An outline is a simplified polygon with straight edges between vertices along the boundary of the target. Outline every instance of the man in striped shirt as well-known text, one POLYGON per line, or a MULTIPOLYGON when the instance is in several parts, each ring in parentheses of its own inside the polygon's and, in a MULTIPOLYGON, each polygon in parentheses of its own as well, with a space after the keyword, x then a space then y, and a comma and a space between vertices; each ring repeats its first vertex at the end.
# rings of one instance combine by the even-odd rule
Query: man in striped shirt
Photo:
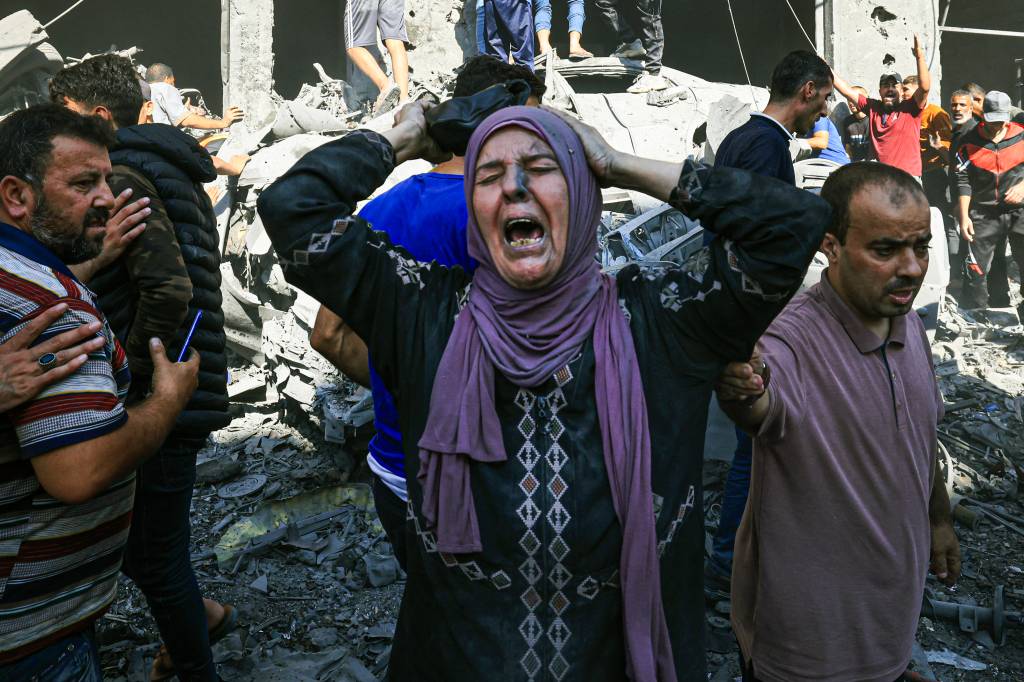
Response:
MULTIPOLYGON (((90 292, 67 267, 97 256, 114 199, 106 181, 112 171, 106 149, 113 139, 109 130, 100 119, 83 117, 56 105, 41 105, 12 115, 0 123, 0 343, 5 342, 54 305, 67 305, 67 309, 39 338, 48 339, 84 325, 102 341, 76 372, 48 386, 35 397, 0 416, 0 610, 0 679, 97 680, 102 678, 92 634, 93 624, 114 599, 122 551, 130 523, 134 489, 134 469, 160 446, 195 387, 199 359, 194 353, 187 363, 170 363, 158 342, 150 346, 155 368, 150 398, 129 409, 122 405, 130 382, 126 358, 90 292)), ((51 371, 69 358, 42 351, 37 359, 40 373, 51 371)))

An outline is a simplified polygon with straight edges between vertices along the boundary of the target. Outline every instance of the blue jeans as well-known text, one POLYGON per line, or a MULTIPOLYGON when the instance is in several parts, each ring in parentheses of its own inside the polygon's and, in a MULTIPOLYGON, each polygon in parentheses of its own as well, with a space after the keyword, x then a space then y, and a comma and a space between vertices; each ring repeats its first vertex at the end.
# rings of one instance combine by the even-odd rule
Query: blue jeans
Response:
POLYGON ((210 648, 205 610, 190 558, 190 506, 196 475, 196 458, 202 443, 167 441, 158 453, 140 467, 137 476, 135 502, 131 527, 122 570, 143 592, 181 681, 212 682, 218 679, 210 648))
POLYGON ((92 627, 87 630, 68 636, 40 650, 13 663, 0 667, 0 680, 14 682, 102 682, 103 676, 92 627))
POLYGON ((485 38, 485 21, 484 0, 476 0, 476 41, 478 54, 482 55, 487 53, 487 46, 485 38))
POLYGON ((744 432, 736 428, 737 444, 732 464, 725 485, 719 525, 713 541, 713 552, 709 562, 711 570, 724 577, 730 577, 731 573, 736 533, 742 519, 749 494, 752 459, 752 439, 744 432))
MULTIPOLYGON (((585 0, 568 0, 568 14, 569 32, 582 33, 585 20, 585 0)), ((552 20, 551 0, 535 0, 534 4, 535 18, 535 27, 537 31, 546 30, 551 30, 552 20)))
POLYGON ((507 62, 510 55, 515 63, 533 70, 535 49, 534 38, 534 31, 531 0, 484 0, 484 45, 486 54, 491 54, 507 62))

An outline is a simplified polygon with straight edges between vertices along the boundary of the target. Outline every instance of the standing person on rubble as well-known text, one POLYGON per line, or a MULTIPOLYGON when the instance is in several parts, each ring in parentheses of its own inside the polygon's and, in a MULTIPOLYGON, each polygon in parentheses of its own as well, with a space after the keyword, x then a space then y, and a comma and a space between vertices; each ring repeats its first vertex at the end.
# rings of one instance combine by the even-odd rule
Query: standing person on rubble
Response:
POLYGON ((610 56, 615 58, 639 60, 643 63, 644 70, 626 91, 630 93, 639 94, 667 89, 671 84, 661 74, 664 45, 664 30, 662 20, 662 0, 594 0, 598 10, 616 33, 620 43, 610 56))
MULTIPOLYGON (((985 274, 989 297, 988 307, 1008 307, 1010 303, 1010 285, 1007 271, 1006 246, 1005 240, 995 246, 991 266, 985 274)), ((983 120, 984 101, 988 91, 978 83, 968 82, 963 85, 961 89, 971 93, 973 119, 975 124, 983 120)), ((958 215, 957 199, 958 195, 955 164, 951 169, 952 179, 951 199, 954 204, 954 214, 958 215)), ((964 258, 971 250, 970 244, 964 241, 964 258)), ((1015 111, 1021 111, 1011 105, 1010 112, 1012 117, 1015 111)), ((1024 125, 1024 115, 1017 122, 1024 125)), ((953 158, 955 163, 955 152, 958 145, 953 147, 954 153, 953 158)), ((965 126, 964 133, 968 132, 965 126)))
POLYGON ((910 99, 902 100, 902 79, 899 74, 893 73, 881 75, 879 83, 879 99, 873 99, 857 91, 838 75, 834 77, 835 88, 852 104, 868 115, 870 140, 872 144, 872 159, 904 170, 920 180, 922 175, 921 134, 921 119, 928 102, 928 96, 931 89, 931 78, 924 49, 915 33, 912 50, 917 66, 917 88, 910 99))
MULTIPOLYGON (((1024 273, 1024 125, 1012 122, 1009 96, 999 91, 989 91, 984 100, 982 120, 961 138, 955 159, 958 220, 962 236, 968 243, 981 273, 965 277, 960 304, 966 308, 983 308, 989 305, 988 275, 997 249, 1008 240, 1015 261, 1024 273)), ((1018 306, 1018 312, 1024 319, 1024 303, 1018 306)))
MULTIPOLYGON (((585 17, 585 0, 566 0, 568 14, 569 36, 569 59, 584 59, 590 58, 595 55, 582 47, 581 43, 585 17)), ((552 23, 552 0, 534 0, 535 25, 540 56, 547 55, 551 50, 550 36, 552 23)))
POLYGON ((102 55, 63 69, 50 82, 51 99, 80 113, 96 115, 109 121, 116 128, 116 143, 111 152, 113 190, 133 189, 133 196, 150 199, 146 230, 117 262, 97 273, 89 282, 119 339, 123 340, 137 389, 129 394, 128 405, 140 400, 154 368, 146 353, 148 338, 158 337, 177 355, 198 312, 203 313, 189 346, 201 353, 198 387, 157 455, 138 470, 138 489, 123 570, 144 593, 165 644, 154 660, 150 680, 178 677, 198 681, 217 680, 209 642, 225 635, 235 622, 235 610, 201 596, 191 564, 189 518, 197 455, 210 433, 229 424, 223 311, 221 307, 219 241, 210 199, 201 185, 216 178, 211 157, 190 135, 166 125, 136 125, 144 100, 130 61, 116 55, 102 55))
MULTIPOLYGON (((476 262, 468 254, 466 232, 467 212, 464 185, 464 158, 454 157, 426 173, 416 175, 400 183, 364 206, 359 215, 422 263, 434 261, 445 267, 461 267, 469 274, 476 268, 476 262)), ((311 345, 350 378, 373 390, 375 434, 368 446, 367 464, 374 475, 373 492, 375 507, 401 566, 405 569, 407 553, 405 527, 408 496, 401 429, 394 399, 379 373, 369 360, 366 344, 334 313, 322 305, 310 337, 311 345)), ((469 59, 456 77, 453 97, 467 97, 494 85, 519 79, 528 82, 531 92, 527 105, 538 106, 546 88, 530 69, 505 62, 488 54, 469 59)))
POLYGON ((118 573, 131 522, 136 468, 157 451, 195 387, 199 362, 194 352, 186 363, 170 363, 158 338, 146 341, 153 369, 149 395, 142 401, 126 407, 130 378, 125 352, 90 292, 68 267, 99 255, 115 200, 107 181, 111 168, 107 150, 114 137, 105 123, 48 103, 13 113, 0 124, 0 341, 4 347, 39 331, 38 321, 45 320, 44 342, 26 350, 36 366, 36 378, 53 371, 63 376, 17 406, 7 402, 0 434, 0 565, 0 679, 15 681, 102 680, 94 626, 116 598, 118 573), (92 340, 61 352, 55 342, 85 331, 92 340))
MULTIPOLYGON (((819 118, 827 120, 828 100, 833 91, 832 72, 827 63, 814 53, 802 50, 792 52, 782 59, 773 71, 769 102, 763 112, 753 112, 749 121, 730 133, 720 145, 715 158, 715 168, 737 168, 795 185, 795 173, 789 144, 796 133, 803 134, 811 132, 819 118)), ((712 552, 705 565, 704 576, 706 595, 711 599, 726 599, 729 593, 735 537, 749 494, 752 445, 749 435, 736 428, 737 444, 727 478, 718 528, 714 536, 712 552)))
POLYGON ((823 233, 829 209, 812 194, 740 171, 642 159, 613 150, 593 129, 544 109, 512 107, 491 115, 472 135, 465 161, 468 254, 480 263, 471 278, 464 270, 418 262, 352 212, 403 160, 441 156, 426 131, 423 102, 402 108, 394 128, 382 134, 359 130, 310 152, 260 195, 257 207, 290 281, 342 317, 363 340, 397 403, 410 495, 406 525, 408 576, 388 671, 391 681, 437 681, 548 676, 571 681, 704 682, 704 608, 700 585, 702 432, 713 382, 729 358, 748 357, 754 342, 799 283, 823 233), (636 189, 668 201, 722 237, 707 247, 699 275, 674 267, 644 274, 634 265, 613 277, 601 274, 594 254, 603 185, 636 189))
POLYGON ((506 62, 512 62, 533 70, 535 49, 534 36, 533 0, 483 0, 484 27, 482 36, 485 53, 495 56, 506 62))
POLYGON ((380 92, 373 107, 376 115, 393 109, 409 99, 409 68, 407 52, 408 37, 405 22, 405 0, 346 0, 344 15, 344 27, 346 54, 355 66, 372 81, 380 92), (394 82, 390 80, 369 49, 378 45, 378 31, 391 60, 391 66, 394 82))
POLYGON ((928 339, 912 304, 927 272, 931 232, 928 200, 913 176, 885 164, 855 163, 835 171, 826 182, 820 195, 831 204, 833 219, 821 246, 830 263, 819 283, 794 298, 769 327, 750 361, 728 365, 717 388, 719 402, 732 419, 755 438, 751 494, 736 542, 732 587, 732 623, 740 645, 745 682, 890 682, 901 679, 909 663, 928 569, 949 586, 956 582, 960 569, 959 545, 952 527, 944 477, 937 465, 937 426, 944 404, 936 386, 928 339))

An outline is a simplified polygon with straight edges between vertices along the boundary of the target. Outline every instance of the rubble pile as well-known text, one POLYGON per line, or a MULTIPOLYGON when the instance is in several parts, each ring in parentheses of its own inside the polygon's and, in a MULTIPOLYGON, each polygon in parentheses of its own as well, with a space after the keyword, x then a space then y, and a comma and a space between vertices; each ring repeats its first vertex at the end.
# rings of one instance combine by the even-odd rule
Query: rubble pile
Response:
POLYGON ((933 345, 935 369, 947 413, 939 426, 940 466, 945 474, 963 557, 962 579, 951 589, 929 578, 917 640, 942 680, 1006 681, 1024 679, 1024 633, 1020 611, 1024 609, 1024 504, 1019 485, 1024 470, 1024 328, 1013 308, 967 311, 957 308, 954 298, 947 296, 933 345))
MULTIPOLYGON (((258 396, 250 371, 232 370, 233 386, 249 387, 232 398, 245 402, 245 413, 212 437, 212 443, 200 453, 192 510, 194 564, 204 595, 235 606, 240 612, 240 627, 213 648, 224 680, 376 680, 386 667, 404 578, 375 513, 368 484, 348 482, 353 456, 339 445, 313 441, 278 417, 279 401, 264 400, 251 407, 248 401, 258 396)), ((159 637, 143 597, 130 582, 124 579, 118 601, 100 623, 100 638, 108 679, 145 680, 159 637)), ((242 403, 234 402, 233 411, 241 411, 242 403)))

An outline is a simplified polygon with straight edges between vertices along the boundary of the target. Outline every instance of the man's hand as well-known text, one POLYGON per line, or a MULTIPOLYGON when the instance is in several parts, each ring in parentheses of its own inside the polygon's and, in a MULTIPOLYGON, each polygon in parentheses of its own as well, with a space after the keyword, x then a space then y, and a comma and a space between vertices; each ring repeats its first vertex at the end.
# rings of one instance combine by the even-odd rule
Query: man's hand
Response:
POLYGON ((199 367, 199 353, 194 349, 190 349, 190 354, 187 361, 180 363, 173 363, 167 358, 164 346, 159 339, 154 338, 150 340, 149 348, 154 370, 152 380, 152 395, 167 400, 179 411, 185 406, 197 387, 197 379, 199 367))
POLYGON ((421 158, 435 164, 449 159, 452 155, 441 150, 435 141, 428 135, 425 112, 437 105, 420 100, 403 106, 395 115, 395 126, 383 135, 391 142, 398 163, 413 159, 421 158))
POLYGON ((601 187, 608 187, 614 184, 613 177, 617 168, 620 153, 612 147, 607 142, 595 128, 578 120, 564 112, 558 109, 542 105, 542 108, 562 118, 580 138, 588 164, 596 177, 601 187))
POLYGON ((119 194, 115 202, 112 212, 112 216, 107 222, 101 254, 94 259, 98 264, 97 270, 101 269, 118 259, 128 247, 144 230, 146 226, 145 220, 151 213, 149 197, 143 197, 136 201, 128 203, 133 191, 129 187, 119 194))
POLYGON ((1017 205, 1024 203, 1024 181, 1008 189, 1004 196, 1005 203, 1017 205))
POLYGON ((942 583, 950 586, 956 583, 960 575, 961 565, 961 557, 958 539, 951 524, 947 521, 931 525, 931 554, 930 569, 942 583))
POLYGON ((232 106, 225 110, 224 114, 220 120, 221 127, 225 128, 229 127, 234 123, 241 121, 244 117, 244 113, 241 109, 232 106))
POLYGON ((32 342, 62 316, 68 309, 68 305, 62 303, 43 312, 6 342, 0 345, 0 413, 4 413, 22 403, 33 398, 47 386, 71 375, 85 363, 89 354, 103 347, 106 339, 96 336, 101 327, 99 322, 84 324, 73 330, 63 333, 33 347, 32 342), (39 358, 49 353, 55 354, 56 360, 45 369, 38 362, 39 358))
POLYGON ((940 153, 947 150, 946 148, 940 134, 937 132, 930 132, 928 135, 928 142, 932 149, 940 153))
POLYGON ((915 33, 913 37, 913 41, 912 54, 916 59, 920 60, 925 58, 925 52, 920 42, 918 35, 915 33))
POLYGON ((111 211, 111 216, 106 223, 103 242, 100 254, 91 260, 69 267, 77 278, 86 284, 98 272, 118 259, 130 245, 146 228, 145 220, 151 213, 149 197, 144 197, 132 203, 127 203, 132 194, 132 188, 127 188, 118 195, 111 211))
POLYGON ((719 402, 728 402, 746 400, 763 395, 766 389, 764 379, 767 366, 756 351, 748 362, 735 362, 728 364, 721 374, 715 387, 716 392, 719 402))
POLYGON ((958 221, 959 223, 961 237, 968 242, 974 242, 974 230, 973 221, 968 217, 964 217, 958 221))

